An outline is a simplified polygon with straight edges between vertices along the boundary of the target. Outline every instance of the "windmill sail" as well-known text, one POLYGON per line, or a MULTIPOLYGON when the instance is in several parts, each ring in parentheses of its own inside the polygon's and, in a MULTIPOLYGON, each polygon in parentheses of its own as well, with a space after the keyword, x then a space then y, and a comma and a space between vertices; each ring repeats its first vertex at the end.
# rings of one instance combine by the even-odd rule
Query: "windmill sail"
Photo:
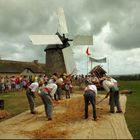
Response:
POLYGON ((66 22, 63 8, 58 8, 57 15, 58 13, 58 18, 60 27, 61 33, 65 33, 63 34, 68 33, 67 25, 66 22))
POLYGON ((65 67, 66 67, 67 74, 76 74, 76 70, 77 72, 76 67, 74 60, 72 52, 72 49, 70 47, 66 47, 68 48, 65 48, 62 50, 65 63, 65 67))
POLYGON ((36 45, 40 45, 53 44, 62 44, 62 43, 60 39, 57 35, 30 35, 29 37, 33 44, 36 45))
POLYGON ((93 37, 92 36, 84 35, 79 35, 75 36, 73 44, 76 45, 93 45, 93 37))

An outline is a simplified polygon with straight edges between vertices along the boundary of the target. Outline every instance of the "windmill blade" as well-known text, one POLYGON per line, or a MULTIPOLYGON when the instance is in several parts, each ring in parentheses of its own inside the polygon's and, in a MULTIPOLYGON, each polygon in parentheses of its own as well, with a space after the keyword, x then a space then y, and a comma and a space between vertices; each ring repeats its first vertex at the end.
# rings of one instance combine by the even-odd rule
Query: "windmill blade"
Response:
POLYGON ((93 45, 93 37, 92 36, 84 35, 78 35, 74 37, 73 45, 93 45))
POLYGON ((34 45, 41 45, 54 44, 62 44, 61 40, 60 39, 57 35, 29 35, 30 40, 31 40, 34 45))
POLYGON ((63 33, 65 34, 68 33, 68 31, 65 17, 63 8, 58 8, 57 12, 59 23, 60 29, 62 34, 63 33))
POLYGON ((64 60, 66 68, 67 74, 76 74, 77 72, 76 66, 74 61, 73 54, 71 47, 67 47, 63 49, 62 49, 64 60))

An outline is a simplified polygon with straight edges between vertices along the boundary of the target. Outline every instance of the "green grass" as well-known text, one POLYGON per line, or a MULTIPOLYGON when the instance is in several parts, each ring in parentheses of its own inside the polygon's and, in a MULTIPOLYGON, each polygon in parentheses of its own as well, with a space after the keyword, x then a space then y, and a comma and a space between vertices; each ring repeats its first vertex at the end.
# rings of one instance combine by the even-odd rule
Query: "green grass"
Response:
MULTIPOLYGON (((1 93, 0 95, 0 99, 4 99, 4 109, 9 112, 10 115, 7 117, 9 118, 14 116, 27 110, 29 110, 29 106, 25 91, 20 91, 16 92, 6 93, 1 93)), ((36 96, 35 100, 36 102, 36 106, 40 105, 41 103, 42 105, 42 102, 39 96, 36 96)), ((6 118, 4 119, 0 119, 0 121, 2 121, 6 119, 8 118, 6 118)))
POLYGON ((134 92, 130 95, 127 95, 127 100, 126 111, 125 116, 128 127, 134 139, 140 139, 140 81, 121 81, 119 82, 120 86, 120 89, 128 89, 133 91, 134 92))

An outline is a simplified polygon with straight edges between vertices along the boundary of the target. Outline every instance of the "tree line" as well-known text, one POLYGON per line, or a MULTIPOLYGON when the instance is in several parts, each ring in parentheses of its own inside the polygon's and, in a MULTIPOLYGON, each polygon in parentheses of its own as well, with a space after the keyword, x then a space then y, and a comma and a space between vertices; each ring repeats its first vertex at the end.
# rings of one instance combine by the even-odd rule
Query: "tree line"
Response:
POLYGON ((113 77, 117 80, 123 80, 126 81, 124 80, 129 81, 139 81, 140 79, 140 74, 134 74, 130 75, 112 75, 112 77, 113 77))

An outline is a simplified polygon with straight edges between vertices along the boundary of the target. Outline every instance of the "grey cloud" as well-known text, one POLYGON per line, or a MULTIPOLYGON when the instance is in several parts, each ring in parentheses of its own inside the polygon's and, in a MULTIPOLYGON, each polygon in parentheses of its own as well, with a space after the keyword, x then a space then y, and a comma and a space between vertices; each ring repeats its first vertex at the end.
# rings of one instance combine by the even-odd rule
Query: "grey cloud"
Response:
MULTIPOLYGON (((22 1, 12 0, 8 1, 9 4, 7 4, 7 0, 6 0, 0 3, 0 15, 1 13, 0 20, 1 25, 0 23, 1 32, 6 33, 11 35, 14 34, 19 34, 25 32, 44 32, 44 29, 46 26, 50 21, 50 16, 54 16, 53 15, 51 8, 51 3, 50 5, 48 1, 48 5, 46 1, 41 1, 33 0, 35 1, 20 0, 22 1)), ((51 23, 50 25, 48 24, 49 25, 48 29, 50 29, 51 23)))
POLYGON ((138 30, 140 27, 140 23, 139 14, 140 10, 136 9, 134 10, 136 11, 132 11, 132 15, 131 12, 128 17, 124 17, 124 20, 119 23, 121 24, 117 25, 114 25, 113 32, 111 36, 109 37, 107 41, 118 49, 126 49, 139 48, 140 46, 140 38, 139 40, 140 34, 140 30, 138 30))
POLYGON ((91 30, 93 30, 95 35, 99 33, 102 27, 108 22, 111 24, 111 29, 112 27, 113 32, 110 36, 107 41, 108 43, 112 44, 112 46, 118 49, 130 49, 134 47, 139 47, 140 42, 139 38, 140 34, 140 30, 137 29, 140 28, 140 21, 139 17, 140 7, 140 2, 137 0, 131 1, 123 0, 125 1, 119 0, 115 1, 109 0, 104 0, 106 1, 100 0, 89 1, 85 2, 85 7, 86 7, 84 11, 91 12, 92 10, 93 14, 93 17, 91 21, 91 25, 92 24, 94 29, 91 30))
MULTIPOLYGON (((64 9, 69 32, 68 37, 71 38, 77 34, 88 34, 96 36, 99 36, 102 31, 102 27, 109 23, 112 31, 106 38, 105 43, 113 49, 124 50, 129 50, 133 48, 139 48, 140 41, 139 40, 140 32, 139 28, 140 28, 139 12, 140 12, 140 0, 130 0, 132 1, 124 0, 73 0, 69 1, 63 0, 6 0, 0 0, 0 54, 3 58, 23 60, 32 61, 33 59, 37 59, 42 62, 46 61, 44 51, 45 46, 34 46, 30 41, 28 37, 29 34, 53 34, 57 31, 58 25, 58 20, 55 12, 58 7, 63 7, 64 9)), ((81 58, 85 56, 80 54, 83 53, 84 49, 78 48, 74 50, 76 56, 75 59, 79 68, 82 64, 82 69, 87 69, 84 66, 84 62, 83 58, 81 58)), ((106 46, 102 46, 104 53, 100 49, 96 49, 99 56, 109 52, 106 52, 106 46)), ((99 39, 94 46, 104 45, 104 43, 101 44, 99 39)), ((107 51, 110 51, 110 55, 113 51, 109 49, 107 51)))

